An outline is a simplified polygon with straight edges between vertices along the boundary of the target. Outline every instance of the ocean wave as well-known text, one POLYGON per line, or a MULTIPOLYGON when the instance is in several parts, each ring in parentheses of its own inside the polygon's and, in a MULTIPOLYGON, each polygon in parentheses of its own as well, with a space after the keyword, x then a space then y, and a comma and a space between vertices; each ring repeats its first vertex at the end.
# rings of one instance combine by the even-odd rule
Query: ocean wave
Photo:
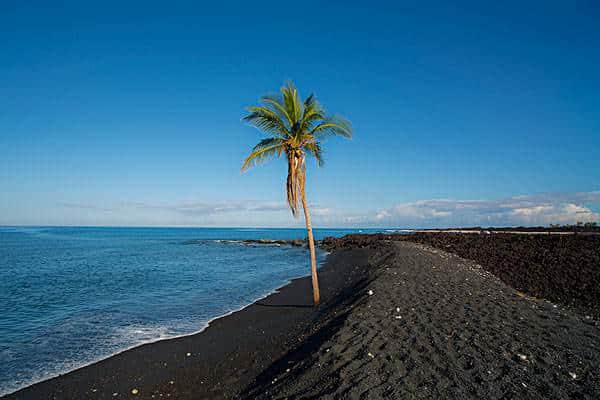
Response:
MULTIPOLYGON (((2 316, 9 324, 0 324, 0 394, 6 394, 35 383, 82 367, 143 344, 202 332, 215 319, 235 312, 276 291, 291 280, 309 274, 308 260, 304 249, 266 245, 260 252, 238 239, 214 239, 212 230, 198 232, 163 230, 144 231, 123 229, 98 228, 93 231, 81 228, 81 236, 102 239, 87 241, 52 240, 47 235, 16 235, 5 243, 8 258, 1 261, 12 268, 0 268, 0 298, 16 287, 23 288, 9 300, 11 305, 2 316), (176 244, 202 244, 201 248, 176 244)), ((77 237, 77 228, 51 228, 65 238, 77 237)), ((2 228, 8 230, 40 232, 48 228, 2 228)), ((325 254, 319 250, 318 255, 320 262, 325 254)), ((237 234, 228 232, 225 237, 237 234)))

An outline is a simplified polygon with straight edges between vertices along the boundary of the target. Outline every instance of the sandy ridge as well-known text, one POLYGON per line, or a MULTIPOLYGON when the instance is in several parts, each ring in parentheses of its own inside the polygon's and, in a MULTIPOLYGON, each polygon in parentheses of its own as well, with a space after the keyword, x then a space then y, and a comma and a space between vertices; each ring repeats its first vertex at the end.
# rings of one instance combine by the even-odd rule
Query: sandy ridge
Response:
POLYGON ((389 243, 387 248, 380 248, 371 257, 370 284, 356 302, 337 312, 341 317, 331 316, 322 323, 320 345, 305 349, 303 359, 295 359, 302 351, 289 356, 293 369, 282 369, 283 361, 263 374, 261 382, 243 393, 246 398, 273 399, 319 398, 323 399, 436 398, 525 398, 529 399, 600 398, 600 331, 597 323, 548 302, 527 297, 507 286, 475 263, 427 246, 405 242, 389 243))

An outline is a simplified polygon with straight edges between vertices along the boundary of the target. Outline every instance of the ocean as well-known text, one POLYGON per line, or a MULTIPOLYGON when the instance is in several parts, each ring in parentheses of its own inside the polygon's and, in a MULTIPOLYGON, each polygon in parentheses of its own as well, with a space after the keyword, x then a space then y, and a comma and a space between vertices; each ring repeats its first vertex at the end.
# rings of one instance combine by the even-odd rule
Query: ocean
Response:
MULTIPOLYGON (((0 227, 0 396, 36 382, 56 376, 141 344, 201 331, 213 319, 244 307, 287 283, 291 278, 309 275, 308 250, 298 247, 267 245, 247 245, 238 241, 246 239, 293 239, 306 237, 305 229, 196 228, 30 227, 0 227)), ((359 230, 331 229, 315 229, 315 239, 327 236, 342 236, 359 230)), ((318 250, 318 259, 321 263, 327 254, 318 250)), ((377 231, 365 229, 365 233, 377 231)))

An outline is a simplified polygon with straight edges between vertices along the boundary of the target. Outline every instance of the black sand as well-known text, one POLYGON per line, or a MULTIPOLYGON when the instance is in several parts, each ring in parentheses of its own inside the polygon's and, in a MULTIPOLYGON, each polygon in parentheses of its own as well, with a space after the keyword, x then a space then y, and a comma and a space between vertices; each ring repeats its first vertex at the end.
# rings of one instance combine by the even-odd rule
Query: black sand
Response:
POLYGON ((600 319, 600 236, 591 234, 561 235, 495 234, 472 234, 440 232, 436 233, 419 233, 407 235, 349 235, 343 239, 327 238, 323 244, 327 249, 376 247, 387 241, 410 241, 430 245, 437 248, 480 263, 484 269, 492 273, 508 285, 531 296, 547 299, 556 303, 568 306, 579 313, 600 319))
POLYGON ((484 268, 498 277, 510 286, 529 295, 547 299, 559 304, 569 306, 584 315, 590 315, 600 320, 600 236, 582 233, 575 235, 531 235, 497 234, 492 235, 428 234, 402 235, 404 239, 430 245, 480 263, 484 268))
POLYGON ((600 330, 597 322, 545 301, 530 298, 511 288, 474 263, 436 249, 409 242, 390 242, 385 245, 374 243, 369 285, 359 299, 321 322, 322 330, 301 348, 263 373, 260 382, 245 392, 248 398, 271 399, 346 399, 422 398, 441 399, 477 398, 494 399, 600 399, 600 330), (292 366, 288 373, 286 363, 292 366))
POLYGON ((309 398, 338 399, 421 398, 558 399, 569 398, 600 399, 600 328, 597 320, 544 300, 530 297, 514 289, 475 263, 421 244, 374 238, 367 243, 348 238, 336 243, 339 250, 331 256, 320 274, 324 303, 317 309, 310 307, 310 281, 305 278, 296 280, 276 294, 241 311, 215 321, 203 333, 142 346, 57 378, 31 386, 7 397, 11 399, 162 398, 191 399, 214 398, 309 398))

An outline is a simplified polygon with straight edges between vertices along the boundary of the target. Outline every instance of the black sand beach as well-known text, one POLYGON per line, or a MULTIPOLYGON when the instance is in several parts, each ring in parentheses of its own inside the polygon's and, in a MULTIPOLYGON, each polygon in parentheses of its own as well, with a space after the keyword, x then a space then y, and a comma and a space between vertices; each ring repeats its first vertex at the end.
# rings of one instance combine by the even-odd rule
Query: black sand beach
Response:
MULTIPOLYGON (((5 398, 10 399, 71 399, 160 398, 197 399, 210 398, 309 399, 450 398, 529 399, 600 398, 600 328, 598 320, 584 311, 598 305, 596 299, 582 305, 566 299, 559 304, 531 296, 508 285, 511 274, 523 275, 524 265, 510 272, 510 265, 521 264, 507 261, 499 277, 488 272, 493 268, 423 244, 381 236, 360 236, 328 241, 324 244, 334 251, 320 274, 323 302, 318 309, 311 307, 310 283, 307 278, 298 279, 267 298, 231 315, 214 321, 200 334, 144 345, 59 377, 28 387, 5 398)), ((574 260, 569 268, 553 269, 550 280, 574 281, 563 276, 577 275, 577 257, 597 257, 598 246, 583 254, 578 241, 564 248, 565 258, 574 260)), ((520 258, 519 249, 528 260, 527 246, 512 248, 512 260, 520 258)), ((594 280, 600 265, 585 264, 594 280)), ((555 286, 547 284, 543 296, 550 299, 555 286)), ((506 241, 499 240, 486 245, 506 249, 506 241)), ((473 245, 465 242, 447 250, 458 251, 473 245)), ((540 279, 537 274, 526 274, 522 281, 540 279)), ((528 246, 541 246, 536 240, 528 246)))
POLYGON ((330 256, 326 266, 321 269, 319 276, 323 291, 321 306, 316 310, 312 305, 311 284, 309 278, 296 279, 272 295, 228 316, 212 321, 207 329, 198 334, 143 345, 61 376, 36 384, 2 398, 11 399, 95 399, 140 398, 209 399, 230 398, 241 391, 263 370, 309 336, 314 322, 322 319, 327 310, 338 307, 338 304, 351 301, 353 293, 363 293, 362 271, 366 270, 367 250, 355 250, 330 256), (348 265, 361 265, 365 268, 348 268, 348 265))

